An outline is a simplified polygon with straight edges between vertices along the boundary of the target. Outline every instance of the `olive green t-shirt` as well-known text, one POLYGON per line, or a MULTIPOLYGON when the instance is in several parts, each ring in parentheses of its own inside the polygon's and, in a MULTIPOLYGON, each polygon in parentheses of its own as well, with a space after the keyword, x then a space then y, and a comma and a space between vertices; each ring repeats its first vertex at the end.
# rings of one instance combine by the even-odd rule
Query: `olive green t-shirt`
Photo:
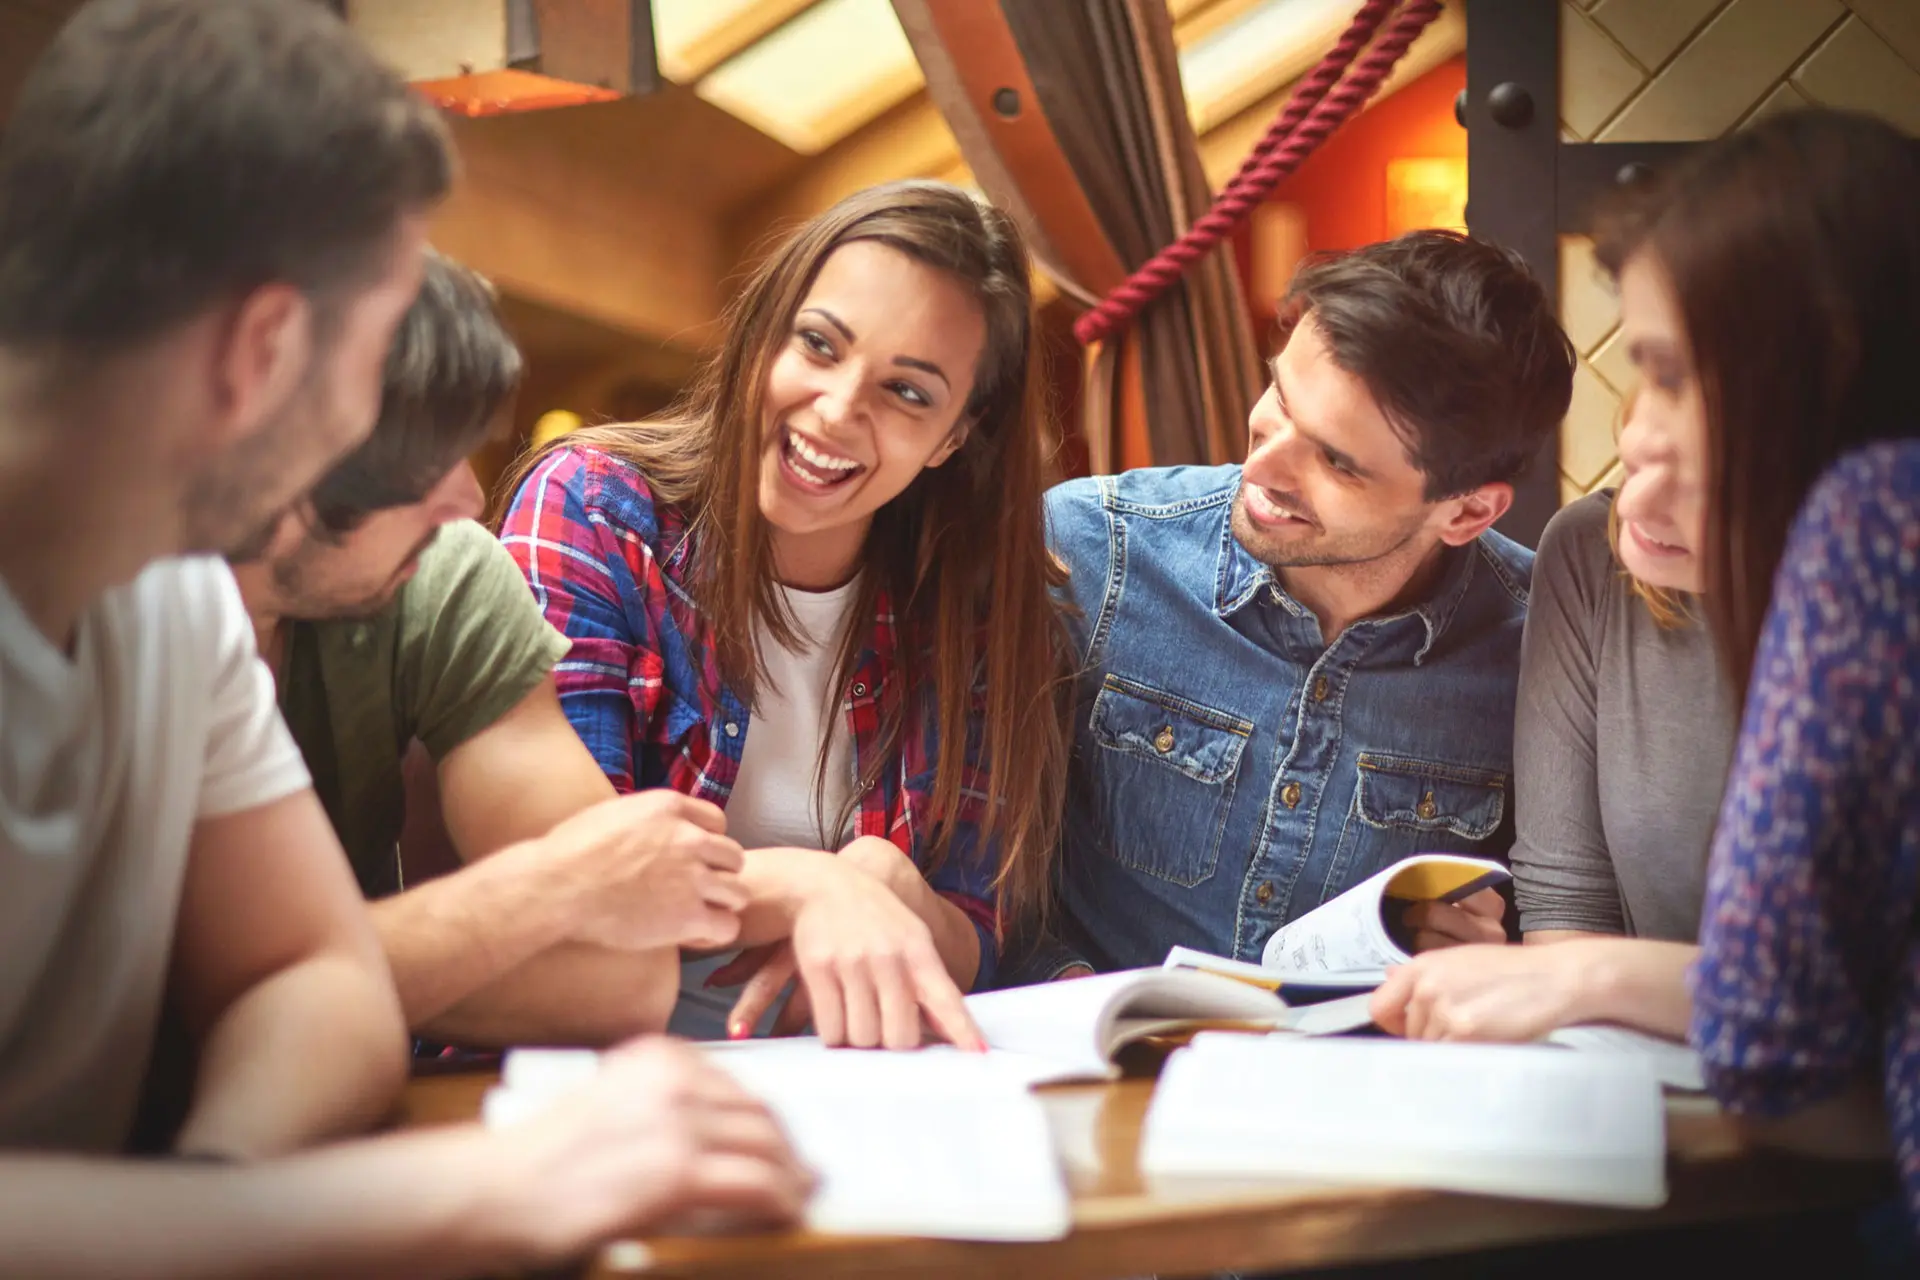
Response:
POLYGON ((436 761, 498 720, 535 688, 566 652, 570 641, 548 624, 513 559, 494 537, 475 522, 447 524, 421 558, 418 571, 386 608, 368 617, 296 622, 289 631, 279 684, 280 707, 312 775, 314 786, 368 898, 386 896, 401 888, 396 844, 405 818, 402 762, 411 740, 418 739, 436 761))

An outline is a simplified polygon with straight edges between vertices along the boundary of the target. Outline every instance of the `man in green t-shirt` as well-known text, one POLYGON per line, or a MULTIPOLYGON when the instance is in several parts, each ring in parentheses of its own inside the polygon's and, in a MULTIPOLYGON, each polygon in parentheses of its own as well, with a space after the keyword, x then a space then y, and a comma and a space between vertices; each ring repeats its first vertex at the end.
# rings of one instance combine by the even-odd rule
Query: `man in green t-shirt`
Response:
POLYGON ((716 807, 663 792, 639 837, 583 810, 614 792, 562 712, 551 673, 568 642, 548 625, 511 557, 478 523, 483 494, 465 459, 499 424, 519 380, 521 361, 483 279, 451 261, 434 257, 388 356, 380 418, 369 441, 330 473, 257 561, 234 566, 263 656, 277 675, 279 703, 376 918, 410 1024, 425 1036, 466 1044, 605 1042, 665 1025, 678 989, 678 946, 725 946, 738 930, 740 856, 716 807), (431 760, 440 813, 411 816, 440 822, 466 866, 413 887, 403 884, 397 845, 408 810, 403 762, 416 741, 431 760))

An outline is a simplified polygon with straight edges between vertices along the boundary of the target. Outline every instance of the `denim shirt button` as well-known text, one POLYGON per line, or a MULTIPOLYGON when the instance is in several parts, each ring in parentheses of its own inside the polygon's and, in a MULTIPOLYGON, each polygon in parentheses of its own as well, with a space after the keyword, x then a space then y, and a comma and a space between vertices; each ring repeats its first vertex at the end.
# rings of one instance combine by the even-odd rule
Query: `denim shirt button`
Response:
POLYGON ((1154 739, 1153 744, 1156 750, 1163 755, 1169 753, 1175 745, 1175 737, 1171 726, 1163 726, 1154 739))
POLYGON ((1255 891, 1255 896, 1258 903, 1264 906, 1270 902, 1274 893, 1274 888, 1271 882, 1262 882, 1255 891))
POLYGON ((1281 791, 1281 799, 1288 809, 1294 809, 1301 800, 1301 788, 1297 782, 1288 782, 1281 791))
POLYGON ((1433 793, 1429 790, 1416 807, 1416 814, 1423 820, 1431 820, 1437 815, 1437 807, 1433 793))
POLYGON ((1324 702, 1329 693, 1329 683, 1325 676, 1316 678, 1312 692, 1314 702, 1324 702))

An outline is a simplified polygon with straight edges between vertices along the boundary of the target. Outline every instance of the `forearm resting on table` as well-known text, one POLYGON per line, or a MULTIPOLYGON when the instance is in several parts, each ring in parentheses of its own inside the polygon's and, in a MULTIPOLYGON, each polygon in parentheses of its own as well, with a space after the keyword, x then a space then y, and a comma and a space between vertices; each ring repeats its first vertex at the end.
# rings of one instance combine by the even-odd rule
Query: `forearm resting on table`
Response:
POLYGON ((408 1047, 385 972, 357 956, 323 952, 277 972, 244 993, 227 1008, 202 1042, 194 1103, 176 1142, 177 1149, 249 1159, 278 1154, 373 1126, 388 1114, 407 1077, 408 1047))
POLYGON ((516 845, 370 906, 410 1028, 423 1028, 565 939, 569 923, 563 911, 541 894, 542 878, 528 873, 522 862, 531 855, 532 846, 516 845))
POLYGON ((421 1029, 427 1036, 450 1043, 486 1047, 506 1047, 518 1044, 605 1046, 635 1035, 664 1030, 679 995, 680 958, 676 948, 625 951, 579 943, 565 943, 544 952, 427 1021, 421 1029))
POLYGON ((0 1272, 51 1280, 95 1280, 132 1275, 216 1280, 226 1277, 449 1277, 471 1274, 505 1262, 496 1216, 478 1201, 477 1181, 460 1168, 472 1139, 457 1129, 435 1134, 381 1138, 244 1168, 27 1155, 0 1158, 0 1272))
POLYGON ((1526 944, 1578 948, 1578 963, 1573 1022, 1613 1022, 1681 1040, 1686 1039, 1693 1006, 1686 984, 1686 973, 1699 951, 1693 944, 1565 931, 1537 931, 1526 936, 1526 944))

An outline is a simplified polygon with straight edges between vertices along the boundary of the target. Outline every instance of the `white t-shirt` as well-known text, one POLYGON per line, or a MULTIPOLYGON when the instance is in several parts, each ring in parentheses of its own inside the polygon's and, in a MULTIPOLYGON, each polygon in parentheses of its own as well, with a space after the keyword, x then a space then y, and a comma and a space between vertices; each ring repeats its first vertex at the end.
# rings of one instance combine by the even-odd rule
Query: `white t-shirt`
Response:
MULTIPOLYGON (((831 685, 848 619, 858 593, 858 580, 829 592, 807 592, 781 588, 798 624, 800 648, 789 651, 762 629, 758 635, 768 678, 758 689, 742 758, 726 807, 728 835, 747 849, 787 846, 821 848, 838 849, 850 833, 833 829, 854 789, 852 748, 841 698, 831 685), (815 788, 821 742, 828 743, 823 797, 815 788)), ((737 988, 716 990, 705 987, 705 978, 732 956, 726 954, 683 962, 681 995, 668 1029, 689 1039, 715 1039, 725 1035, 725 1019, 739 993, 737 988)), ((775 1015, 771 1010, 760 1029, 765 1030, 775 1015)))
POLYGON ((825 847, 837 849, 847 834, 833 829, 853 791, 853 763, 850 737, 839 691, 831 687, 850 611, 858 591, 857 581, 825 593, 780 589, 798 624, 800 649, 789 651, 762 630, 758 638, 767 676, 758 689, 741 762, 726 807, 728 834, 747 849, 775 846, 822 847, 822 831, 828 831, 825 847), (822 741, 827 743, 824 798, 815 787, 822 741))
POLYGON ((253 631, 231 574, 219 559, 161 561, 95 603, 77 627, 71 657, 47 641, 0 581, 0 1146, 111 1152, 124 1143, 135 1112, 161 1005, 190 842, 197 819, 250 810, 308 786, 305 766, 277 711, 271 675, 256 654, 253 631))

